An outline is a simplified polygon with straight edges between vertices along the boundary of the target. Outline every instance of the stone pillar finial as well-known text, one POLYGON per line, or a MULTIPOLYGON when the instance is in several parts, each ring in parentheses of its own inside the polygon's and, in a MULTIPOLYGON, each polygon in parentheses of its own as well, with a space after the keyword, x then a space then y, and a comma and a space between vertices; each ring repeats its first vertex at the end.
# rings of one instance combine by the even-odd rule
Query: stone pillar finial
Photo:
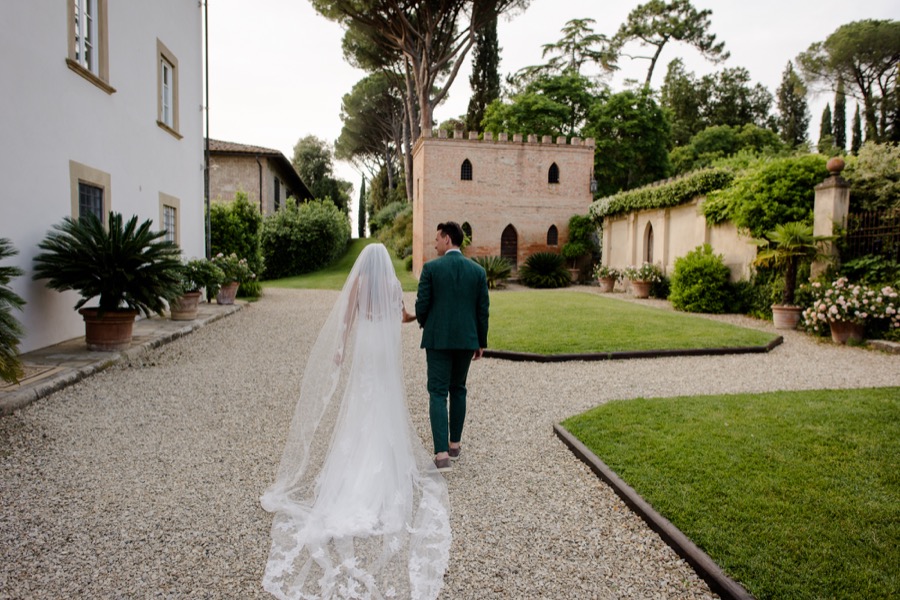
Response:
POLYGON ((835 156, 828 160, 826 164, 826 168, 832 176, 839 176, 841 172, 845 166, 845 161, 840 156, 835 156))

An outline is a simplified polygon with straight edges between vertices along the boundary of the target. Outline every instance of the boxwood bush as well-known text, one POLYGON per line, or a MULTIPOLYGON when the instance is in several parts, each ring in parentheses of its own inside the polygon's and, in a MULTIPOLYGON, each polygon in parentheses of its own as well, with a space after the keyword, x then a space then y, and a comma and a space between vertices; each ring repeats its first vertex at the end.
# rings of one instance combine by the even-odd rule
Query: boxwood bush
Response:
POLYGON ((265 219, 262 229, 261 242, 265 263, 265 279, 274 279, 311 272, 326 266, 344 254, 350 238, 350 223, 347 215, 328 200, 314 200, 299 205, 291 198, 284 208, 265 219))
POLYGON ((676 309, 688 312, 712 313, 717 314, 726 312, 730 303, 730 288, 729 283, 730 271, 724 263, 723 256, 714 254, 710 244, 705 244, 676 259, 674 272, 671 278, 669 300, 676 309))

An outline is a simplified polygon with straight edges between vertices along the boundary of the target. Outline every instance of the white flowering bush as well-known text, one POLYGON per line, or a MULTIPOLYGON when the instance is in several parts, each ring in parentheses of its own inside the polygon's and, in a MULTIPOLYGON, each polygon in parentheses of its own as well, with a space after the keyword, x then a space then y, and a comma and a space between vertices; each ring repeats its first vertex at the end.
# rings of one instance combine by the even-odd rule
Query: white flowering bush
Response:
POLYGON ((900 295, 890 286, 874 288, 865 285, 852 283, 844 276, 829 284, 815 282, 806 287, 811 295, 811 304, 803 313, 804 326, 809 330, 822 334, 826 333, 830 322, 841 321, 863 324, 870 319, 888 319, 890 328, 900 328, 900 295))
POLYGON ((643 263, 640 267, 630 266, 626 267, 623 273, 624 277, 632 281, 641 281, 658 282, 662 280, 662 272, 659 266, 649 263, 643 263))

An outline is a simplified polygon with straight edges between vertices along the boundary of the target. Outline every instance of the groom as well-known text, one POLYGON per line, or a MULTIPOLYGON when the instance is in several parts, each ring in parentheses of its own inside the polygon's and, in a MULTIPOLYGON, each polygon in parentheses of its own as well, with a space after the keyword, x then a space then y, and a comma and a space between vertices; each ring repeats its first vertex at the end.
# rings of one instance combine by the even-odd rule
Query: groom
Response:
POLYGON ((427 371, 427 386, 430 398, 430 415, 435 455, 435 463, 439 471, 450 471, 451 459, 456 460, 461 454, 460 443, 466 411, 466 378, 471 361, 480 359, 487 344, 489 308, 488 286, 484 269, 475 262, 464 257, 460 251, 464 236, 462 228, 455 221, 438 224, 435 239, 435 248, 439 257, 424 264, 420 277, 414 316, 403 311, 403 323, 417 320, 423 331, 421 347, 426 349, 427 371))

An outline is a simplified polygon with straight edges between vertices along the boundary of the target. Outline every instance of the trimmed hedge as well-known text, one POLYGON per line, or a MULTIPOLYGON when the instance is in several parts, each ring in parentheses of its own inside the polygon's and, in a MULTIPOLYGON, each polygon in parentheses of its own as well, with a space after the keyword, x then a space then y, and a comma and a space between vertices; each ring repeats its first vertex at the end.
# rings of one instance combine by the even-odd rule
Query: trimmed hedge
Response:
POLYGON ((596 222, 601 222, 603 218, 634 211, 672 207, 690 202, 694 198, 728 186, 735 177, 731 172, 723 169, 708 169, 683 176, 670 182, 622 192, 597 200, 590 208, 590 214, 596 222))

